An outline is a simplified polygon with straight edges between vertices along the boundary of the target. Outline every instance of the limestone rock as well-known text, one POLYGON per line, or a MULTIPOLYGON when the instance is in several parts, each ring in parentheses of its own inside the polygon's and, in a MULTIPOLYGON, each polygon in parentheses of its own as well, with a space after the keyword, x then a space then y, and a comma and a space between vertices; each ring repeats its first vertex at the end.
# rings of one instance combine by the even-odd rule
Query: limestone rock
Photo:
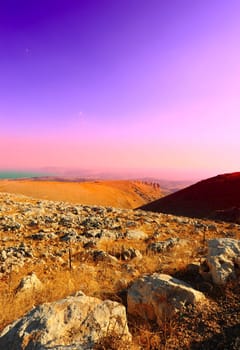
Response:
POLYGON ((178 238, 170 238, 165 241, 162 241, 151 243, 148 245, 147 249, 155 253, 162 253, 167 251, 172 248, 176 245, 180 243, 180 239, 178 238))
POLYGON ((224 285, 231 278, 235 278, 236 276, 237 270, 240 270, 240 241, 235 239, 227 238, 220 238, 218 239, 213 239, 208 241, 208 251, 207 258, 201 266, 200 271, 203 277, 207 278, 211 278, 215 284, 220 285, 224 285))
POLYGON ((38 290, 42 288, 42 284, 41 282, 38 278, 35 273, 31 273, 31 274, 25 277, 21 280, 19 285, 17 288, 17 292, 24 292, 29 291, 38 290))
POLYGON ((126 238, 129 239, 133 239, 137 240, 138 239, 143 239, 141 240, 148 238, 148 236, 144 231, 140 230, 129 230, 128 232, 127 230, 126 238))
POLYGON ((1 260, 5 261, 7 258, 7 254, 5 250, 2 250, 0 254, 0 256, 1 260))
POLYGON ((108 300, 102 301, 96 298, 85 296, 82 292, 78 292, 76 295, 51 303, 44 304, 33 309, 20 319, 5 328, 0 335, 0 348, 6 350, 33 349, 41 350, 54 349, 91 349, 102 337, 113 334, 121 336, 125 340, 131 341, 131 336, 128 330, 125 307, 119 303, 108 300))
POLYGON ((178 309, 180 310, 186 304, 195 304, 204 302, 205 298, 203 294, 184 282, 165 274, 153 273, 155 274, 144 276, 135 281, 128 291, 127 299, 128 311, 131 314, 150 320, 155 320, 160 324, 173 310, 178 309))
POLYGON ((91 252, 92 257, 93 255, 93 260, 96 262, 103 261, 101 262, 112 263, 118 263, 118 259, 104 251, 100 250, 95 250, 91 252))
POLYGON ((130 260, 135 258, 142 259, 142 255, 140 251, 134 248, 130 248, 124 249, 119 253, 118 252, 115 256, 119 259, 124 260, 130 260))

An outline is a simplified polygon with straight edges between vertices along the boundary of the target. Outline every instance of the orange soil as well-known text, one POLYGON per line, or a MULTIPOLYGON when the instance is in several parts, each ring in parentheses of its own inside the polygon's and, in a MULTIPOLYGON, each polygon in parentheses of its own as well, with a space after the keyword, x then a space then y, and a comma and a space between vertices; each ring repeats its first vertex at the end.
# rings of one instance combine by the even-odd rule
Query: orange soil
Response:
POLYGON ((42 199, 64 201, 89 205, 99 205, 126 208, 135 208, 161 197, 161 190, 155 188, 149 184, 145 184, 138 181, 104 181, 78 182, 39 181, 38 180, 25 179, 27 180, 0 180, 0 192, 15 193, 42 199))

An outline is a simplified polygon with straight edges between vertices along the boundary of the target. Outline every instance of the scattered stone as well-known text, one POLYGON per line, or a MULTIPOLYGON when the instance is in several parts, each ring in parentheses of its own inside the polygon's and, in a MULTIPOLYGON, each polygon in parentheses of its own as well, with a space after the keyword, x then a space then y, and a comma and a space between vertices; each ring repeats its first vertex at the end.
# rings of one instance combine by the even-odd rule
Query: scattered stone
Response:
POLYGON ((30 237, 31 239, 36 240, 41 240, 45 239, 45 234, 42 232, 38 232, 40 233, 32 234, 30 237))
POLYGON ((215 284, 220 285, 224 285, 230 279, 236 278, 236 274, 240 271, 240 241, 235 239, 227 238, 220 238, 218 239, 213 239, 208 241, 208 248, 207 259, 202 264, 200 270, 201 273, 204 278, 207 279, 211 278, 215 284))
POLYGON ((5 250, 2 250, 1 253, 1 260, 4 261, 7 259, 7 254, 5 250))
POLYGON ((69 228, 73 227, 72 226, 72 219, 69 217, 61 217, 60 222, 59 220, 59 225, 69 228))
POLYGON ((126 234, 126 238, 129 239, 143 240, 148 238, 148 236, 144 231, 138 230, 128 230, 126 234))
POLYGON ((115 255, 118 259, 125 260, 130 260, 136 258, 142 259, 142 255, 139 250, 132 248, 127 248, 129 249, 124 249, 119 253, 115 254, 115 255))
POLYGON ((91 249, 96 247, 97 243, 96 245, 96 242, 91 240, 92 241, 89 241, 83 244, 83 248, 87 249, 91 249))
POLYGON ((215 224, 211 224, 207 226, 207 229, 210 231, 217 231, 217 226, 215 224))
POLYGON ((38 221, 36 220, 31 220, 28 224, 29 227, 37 227, 38 225, 38 221))
POLYGON ((16 292, 25 292, 29 291, 38 290, 42 289, 42 284, 40 280, 38 278, 34 272, 29 275, 25 277, 21 280, 19 285, 16 290, 16 292))
POLYGON ((189 304, 193 305, 205 302, 205 296, 200 292, 194 289, 186 283, 168 275, 154 273, 154 274, 142 277, 136 280, 128 291, 127 299, 128 311, 131 315, 139 316, 144 319, 153 320, 157 321, 160 325, 165 318, 171 315, 174 310, 181 310, 184 306, 189 304))
POLYGON ((93 255, 93 259, 95 262, 99 262, 100 261, 110 263, 114 263, 118 262, 117 258, 116 258, 113 256, 104 251, 100 250, 95 250, 91 252, 92 257, 93 255))
POLYGON ((102 301, 96 298, 87 296, 80 292, 75 295, 52 303, 47 303, 39 306, 33 309, 22 318, 16 321, 5 328, 0 335, 0 348, 6 350, 33 349, 39 349, 43 350, 52 349, 92 349, 95 343, 99 342, 103 338, 112 334, 120 336, 125 340, 131 341, 131 335, 128 330, 125 307, 119 303, 108 300, 102 301))
POLYGON ((30 261, 28 260, 34 258, 32 251, 33 250, 29 247, 24 245, 20 245, 20 246, 11 247, 7 247, 0 251, 0 269, 2 272, 6 272, 8 273, 12 271, 13 270, 17 271, 17 266, 23 266, 26 261, 30 261))
POLYGON ((102 234, 102 230, 98 229, 91 229, 93 230, 88 230, 88 231, 84 233, 84 236, 88 238, 101 238, 102 234))
POLYGON ((68 242, 72 242, 77 241, 78 237, 77 233, 75 231, 71 231, 71 232, 66 233, 62 236, 61 236, 60 240, 63 241, 68 242))
POLYGON ((147 250, 149 250, 155 253, 162 253, 167 251, 177 245, 180 241, 180 239, 178 238, 170 238, 165 241, 163 241, 151 243, 147 246, 147 250))
MULTIPOLYGON (((1 243, 0 256, 0 276, 3 290, 15 287, 15 279, 23 276, 30 268, 42 274, 46 274, 46 279, 53 277, 54 273, 68 271, 75 278, 88 276, 82 283, 82 287, 94 294, 95 289, 91 289, 94 283, 104 288, 102 295, 112 295, 112 287, 119 292, 114 298, 118 295, 127 304, 127 293, 131 299, 131 293, 126 291, 129 286, 136 284, 141 274, 154 269, 165 271, 184 266, 187 261, 191 262, 184 271, 187 280, 193 279, 200 289, 208 294, 220 291, 207 281, 203 281, 199 275, 199 261, 207 256, 206 239, 213 237, 226 237, 239 239, 240 225, 207 220, 193 219, 164 214, 149 213, 138 210, 127 210, 97 206, 73 205, 67 203, 32 199, 17 195, 0 193, 0 239, 1 243), (146 245, 148 250, 162 254, 161 258, 156 256, 141 255, 140 248, 145 254, 146 245), (177 264, 172 264, 170 251, 176 245, 173 258, 177 264), (186 255, 183 246, 187 242, 186 255), (188 235, 189 241, 184 240, 188 235), (191 252, 191 243, 194 244, 191 252)), ((194 315, 205 310, 209 317, 213 316, 212 326, 205 323, 204 312, 200 321, 207 330, 208 335, 198 334, 203 337, 211 336, 211 332, 239 323, 238 307, 239 303, 237 282, 228 285, 226 295, 219 299, 214 295, 205 309, 185 308, 185 303, 200 303, 197 298, 185 291, 180 291, 178 283, 171 284, 162 278, 164 287, 160 287, 152 276, 143 276, 144 283, 133 298, 132 308, 137 316, 145 317, 149 315, 160 323, 161 316, 171 317, 172 312, 183 307, 184 311, 177 315, 185 323, 185 313, 193 311, 191 323, 194 315), (221 320, 217 315, 224 315, 221 320), (219 322, 216 328, 214 322, 219 322), (213 306, 213 312, 209 311, 213 306)), ((58 315, 59 309, 54 309, 55 314, 48 319, 50 323, 56 321, 54 340, 42 345, 41 341, 47 333, 42 337, 41 325, 48 324, 46 319, 31 323, 20 331, 17 340, 23 342, 15 348, 35 349, 84 349, 80 339, 82 333, 78 330, 86 323, 80 321, 67 329, 66 334, 62 330, 58 333, 59 320, 58 315), (57 345, 52 345, 55 341, 57 345)), ((216 254, 217 268, 210 264, 211 259, 208 255, 206 260, 201 266, 201 273, 217 282, 237 277, 240 272, 240 255, 231 245, 227 246, 223 257, 223 253, 216 254), (218 269, 222 270, 223 278, 218 276, 218 269)), ((37 289, 31 275, 26 277, 22 287, 31 293, 37 289)), ((4 342, 11 337, 7 330, 0 340, 0 349, 7 349, 4 342)), ((72 311, 71 306, 65 308, 62 319, 67 320, 72 311)), ((67 286, 68 290, 73 290, 76 285, 73 281, 67 286)), ((14 337, 17 333, 12 325, 9 330, 14 337)), ((189 328, 183 337, 188 336, 193 330, 189 328)), ((7 348, 13 349, 16 343, 12 342, 7 348)), ((16 300, 21 299, 21 294, 16 296, 16 300)), ((168 275, 171 280, 177 281, 168 275)), ((131 301, 128 308, 131 310, 131 301)), ((65 283, 70 283, 68 278, 65 283)))

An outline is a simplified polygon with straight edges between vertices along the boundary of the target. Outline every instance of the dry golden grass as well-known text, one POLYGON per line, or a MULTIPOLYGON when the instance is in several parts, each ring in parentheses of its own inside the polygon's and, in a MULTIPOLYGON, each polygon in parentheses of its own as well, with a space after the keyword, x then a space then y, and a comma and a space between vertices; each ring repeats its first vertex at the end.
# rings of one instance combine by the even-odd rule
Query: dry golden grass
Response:
MULTIPOLYGON (((86 294, 104 299, 108 298, 126 304, 123 293, 135 279, 145 274, 150 274, 154 272, 165 273, 173 275, 184 272, 189 263, 200 261, 205 255, 205 240, 216 237, 223 237, 223 232, 229 232, 233 238, 240 239, 240 231, 236 228, 232 228, 231 224, 227 223, 216 224, 219 231, 198 232, 193 230, 193 225, 185 226, 170 220, 170 225, 158 227, 155 223, 149 223, 139 220, 136 228, 145 232, 149 235, 149 240, 131 240, 123 239, 119 240, 101 239, 98 243, 96 249, 102 249, 110 254, 115 255, 125 249, 132 248, 138 249, 142 255, 142 259, 136 258, 129 261, 108 262, 104 261, 96 262, 88 251, 78 242, 70 244, 58 240, 42 241, 29 240, 28 235, 40 229, 27 229, 19 239, 14 232, 7 232, 8 240, 2 242, 2 247, 15 246, 23 242, 30 244, 34 252, 34 259, 18 269, 14 270, 9 274, 5 274, 0 283, 0 329, 22 316, 35 305, 60 299, 81 290, 86 294), (146 249, 149 242, 162 241, 171 237, 177 237, 187 240, 186 244, 177 246, 164 253, 154 253, 146 249), (15 293, 21 279, 33 271, 44 285, 41 290, 34 290, 29 293, 15 293), (42 256, 49 246, 51 247, 52 258, 42 256), (66 253, 59 258, 58 251, 65 248, 66 253), (72 269, 70 269, 69 248, 72 253, 72 269), (153 237, 156 232, 160 236, 153 237)), ((175 349, 169 345, 175 334, 176 320, 173 315, 160 327, 153 324, 129 318, 129 324, 130 330, 133 335, 133 343, 129 349, 175 349)), ((111 338, 107 337, 99 344, 97 349, 120 349, 129 346, 121 343, 119 338, 114 339, 113 334, 111 338), (108 343, 112 339, 111 345, 108 343)), ((30 202, 32 200, 21 198, 19 200, 30 202)), ((6 233, 0 232, 2 239, 6 233)), ((213 224, 210 222, 206 221, 207 224, 213 224)))
MULTIPOLYGON (((204 241, 200 245, 192 242, 184 247, 184 250, 177 246, 164 254, 155 254, 146 250, 146 243, 123 240, 119 249, 124 249, 134 246, 141 251, 143 256, 140 261, 136 258, 129 261, 120 261, 117 265, 101 261, 97 263, 93 261, 90 257, 83 262, 79 260, 79 254, 86 254, 85 250, 79 246, 73 247, 72 270, 69 266, 69 257, 67 253, 63 258, 64 263, 59 264, 50 260, 45 259, 45 265, 41 264, 30 264, 25 266, 18 272, 12 272, 6 279, 1 281, 0 288, 0 329, 22 316, 34 306, 59 299, 63 298, 76 292, 82 290, 85 294, 103 299, 109 299, 125 303, 121 293, 125 289, 130 286, 135 279, 144 274, 149 274, 154 272, 169 273, 173 274, 177 271, 184 271, 188 264, 201 258, 201 248, 204 248, 204 241), (43 284, 43 289, 29 293, 15 293, 21 279, 24 276, 34 271, 43 284), (129 269, 132 269, 133 273, 129 273, 129 269)), ((177 321, 174 314, 163 322, 162 326, 158 326, 152 322, 136 319, 129 317, 128 322, 129 329, 133 336, 133 341, 131 345, 124 342, 118 337, 113 334, 104 338, 96 346, 96 350, 102 350, 106 349, 113 350, 120 349, 138 350, 142 349, 151 350, 162 350, 175 349, 171 344, 175 341, 175 329, 177 321)), ((110 252, 115 249, 113 241, 102 243, 102 248, 110 252)), ((42 245, 40 249, 44 249, 44 242, 38 242, 42 245)), ((191 339, 186 340, 186 348, 191 339)))
MULTIPOLYGON (((46 302, 50 302, 67 296, 81 290, 88 295, 103 298, 109 297, 116 300, 120 301, 118 294, 123 289, 130 285, 133 280, 142 275, 156 272, 166 273, 173 272, 180 269, 184 269, 191 260, 193 254, 197 255, 197 250, 194 251, 182 250, 176 247, 169 252, 164 254, 155 254, 146 250, 146 243, 142 241, 135 242, 123 240, 119 246, 115 246, 116 242, 110 241, 102 243, 102 248, 110 253, 115 253, 119 250, 134 247, 140 250, 143 256, 141 260, 137 258, 127 261, 121 261, 115 265, 104 261, 94 262, 90 255, 88 255, 84 249, 78 246, 73 247, 72 264, 72 269, 70 269, 69 256, 67 252, 61 262, 54 261, 45 258, 44 264, 37 263, 33 264, 26 264, 18 271, 14 271, 1 281, 0 286, 0 329, 20 317, 34 306, 46 302), (18 286, 22 278, 34 271, 43 284, 43 288, 26 293, 16 292, 18 286)), ((44 243, 39 242, 38 245, 39 250, 44 250, 44 243)))

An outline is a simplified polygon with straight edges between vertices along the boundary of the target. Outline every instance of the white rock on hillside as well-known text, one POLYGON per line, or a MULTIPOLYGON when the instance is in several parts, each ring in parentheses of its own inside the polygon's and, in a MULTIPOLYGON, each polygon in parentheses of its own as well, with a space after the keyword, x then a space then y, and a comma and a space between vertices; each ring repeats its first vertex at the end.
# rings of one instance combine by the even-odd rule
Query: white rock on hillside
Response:
POLYGON ((134 230, 131 230, 127 231, 126 236, 127 239, 144 239, 148 238, 148 236, 144 231, 140 230, 136 230, 138 229, 134 230))
POLYGON ((35 273, 31 273, 31 274, 23 278, 20 282, 19 286, 18 286, 16 291, 19 292, 25 292, 35 290, 39 290, 42 288, 42 284, 40 280, 38 278, 35 273))
POLYGON ((240 241, 238 240, 227 238, 220 238, 218 239, 213 239, 208 241, 208 252, 206 261, 202 265, 200 270, 204 278, 205 277, 211 277, 214 283, 218 285, 223 285, 231 278, 236 278, 236 270, 240 268, 240 241))
POLYGON ((154 273, 154 274, 142 277, 135 281, 128 291, 127 301, 128 305, 128 313, 150 320, 155 320, 160 324, 169 314, 170 316, 172 310, 176 309, 180 309, 186 304, 195 304, 203 302, 205 299, 204 295, 200 292, 195 290, 189 285, 184 282, 170 276, 169 275, 154 273))
POLYGON ((119 303, 108 300, 103 301, 93 297, 89 297, 80 292, 75 295, 55 302, 44 304, 33 309, 22 318, 7 326, 0 335, 0 349, 8 350, 31 349, 39 349, 43 350, 50 349, 90 349, 103 337, 113 333, 120 336, 125 340, 131 340, 131 336, 128 330, 125 307, 119 303))

